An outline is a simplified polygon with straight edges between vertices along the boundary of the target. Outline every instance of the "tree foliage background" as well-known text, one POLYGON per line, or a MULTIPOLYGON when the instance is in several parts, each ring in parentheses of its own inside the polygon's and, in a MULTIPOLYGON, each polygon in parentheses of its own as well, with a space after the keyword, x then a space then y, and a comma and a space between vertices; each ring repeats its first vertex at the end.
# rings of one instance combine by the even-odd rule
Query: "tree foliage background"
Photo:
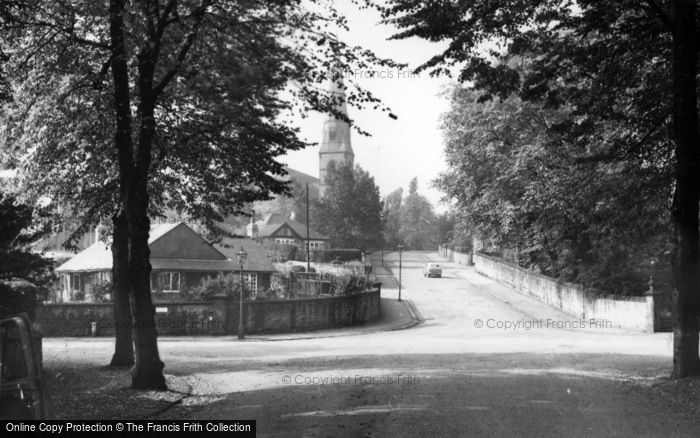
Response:
POLYGON ((30 207, 21 203, 13 196, 0 191, 0 261, 0 316, 5 317, 11 314, 26 312, 33 314, 34 307, 37 303, 46 298, 54 280, 52 269, 52 260, 32 251, 31 244, 43 234, 44 230, 32 227, 34 210, 30 207))
MULTIPOLYGON (((559 130, 571 120, 571 111, 563 109, 547 109, 535 103, 524 102, 515 97, 479 102, 481 94, 455 85, 451 95, 451 110, 442 118, 448 169, 436 181, 437 186, 453 201, 459 228, 477 230, 483 240, 492 241, 503 256, 519 265, 568 281, 581 283, 601 293, 640 294, 646 292, 649 275, 656 274, 658 287, 669 280, 669 268, 654 273, 651 262, 667 261, 672 247, 669 215, 671 171, 668 167, 635 156, 625 160, 590 160, 590 151, 574 143, 559 130)), ((605 126, 598 126, 599 135, 606 135, 605 126)))
POLYGON ((427 198, 418 192, 418 180, 415 176, 409 183, 408 195, 403 197, 403 188, 399 188, 387 195, 384 200, 382 216, 384 228, 383 236, 385 247, 393 250, 400 244, 404 246, 406 250, 434 250, 448 232, 451 232, 452 224, 449 225, 450 230, 445 229, 443 235, 440 234, 439 219, 433 211, 433 207, 427 198))
POLYGON ((418 193, 418 180, 415 176, 409 183, 408 194, 403 201, 400 212, 400 234, 403 244, 407 250, 433 250, 437 248, 438 239, 437 230, 437 219, 432 206, 426 197, 418 193))
POLYGON ((379 189, 371 175, 358 166, 352 167, 347 164, 336 165, 334 161, 329 165, 326 183, 327 187, 323 197, 313 207, 311 214, 311 225, 318 231, 329 236, 334 248, 356 248, 364 250, 376 249, 380 246, 382 228, 381 217, 382 207, 379 194, 379 189))

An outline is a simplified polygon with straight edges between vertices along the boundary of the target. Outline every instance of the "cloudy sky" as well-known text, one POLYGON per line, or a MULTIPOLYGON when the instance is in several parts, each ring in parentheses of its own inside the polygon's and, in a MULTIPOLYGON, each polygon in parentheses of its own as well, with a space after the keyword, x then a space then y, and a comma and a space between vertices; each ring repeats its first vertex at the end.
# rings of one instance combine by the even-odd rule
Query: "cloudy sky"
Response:
MULTIPOLYGON (((410 66, 406 71, 386 70, 381 72, 381 77, 369 77, 368 72, 352 72, 359 84, 381 99, 398 116, 398 120, 390 119, 384 112, 368 110, 360 111, 349 109, 350 117, 357 122, 362 129, 371 133, 371 138, 352 133, 352 143, 356 163, 373 175, 383 197, 400 186, 407 190, 409 181, 416 175, 419 181, 419 192, 428 197, 438 211, 445 211, 445 205, 439 205, 440 192, 431 187, 431 181, 445 168, 441 133, 439 129, 439 119, 448 107, 446 98, 441 96, 446 86, 450 84, 450 78, 431 78, 426 72, 416 76, 411 70, 440 51, 441 46, 418 39, 397 41, 386 40, 395 32, 392 27, 379 25, 380 17, 376 11, 366 9, 361 11, 348 1, 338 2, 338 8, 348 16, 350 32, 339 32, 339 38, 352 45, 359 45, 372 50, 381 57, 387 57, 410 66)), ((304 150, 291 152, 280 160, 293 168, 318 177, 318 145, 304 150)), ((307 140, 320 143, 325 116, 317 114, 297 122, 307 140)))

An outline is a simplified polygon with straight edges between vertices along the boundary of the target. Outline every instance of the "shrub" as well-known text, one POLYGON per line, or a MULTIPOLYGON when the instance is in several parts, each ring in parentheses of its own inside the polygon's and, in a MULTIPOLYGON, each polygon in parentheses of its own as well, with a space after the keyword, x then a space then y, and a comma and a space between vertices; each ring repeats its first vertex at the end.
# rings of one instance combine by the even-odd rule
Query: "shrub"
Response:
POLYGON ((103 282, 93 285, 91 290, 91 294, 94 302, 106 302, 110 301, 112 289, 112 282, 110 281, 103 282))
POLYGON ((298 250, 297 246, 293 245, 286 244, 282 244, 270 242, 263 242, 262 247, 265 252, 273 261, 278 262, 283 262, 289 260, 297 260, 298 254, 303 252, 298 250))
POLYGON ((271 277, 271 282, 270 286, 272 293, 276 294, 280 298, 289 296, 289 275, 281 272, 273 273, 271 277))
POLYGON ((289 261, 285 263, 275 263, 274 266, 277 272, 271 278, 271 289, 281 298, 290 297, 290 291, 292 298, 305 287, 301 283, 304 279, 325 281, 330 283, 330 295, 348 295, 364 291, 370 288, 373 284, 369 278, 369 271, 363 263, 358 261, 351 261, 338 266, 327 263, 323 264, 317 263, 306 272, 305 266, 300 262, 289 261))
POLYGON ((316 249, 311 251, 311 261, 318 263, 329 263, 335 260, 339 260, 343 262, 358 261, 362 261, 362 251, 359 249, 316 249))
MULTIPOLYGON (((240 278, 238 273, 230 273, 225 275, 220 275, 210 278, 204 278, 200 280, 199 284, 193 287, 189 291, 189 295, 196 299, 206 300, 213 296, 227 296, 237 300, 240 295, 239 286, 240 288, 240 278)), ((251 299, 255 291, 244 289, 244 299, 251 299)))

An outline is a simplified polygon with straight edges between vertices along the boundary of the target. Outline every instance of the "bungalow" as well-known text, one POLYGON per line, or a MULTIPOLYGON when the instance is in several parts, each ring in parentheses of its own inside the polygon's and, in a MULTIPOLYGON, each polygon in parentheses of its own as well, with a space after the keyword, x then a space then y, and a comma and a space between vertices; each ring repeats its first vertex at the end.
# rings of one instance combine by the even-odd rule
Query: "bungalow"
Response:
MULTIPOLYGON (((183 299, 189 289, 199 284, 202 279, 232 272, 239 272, 240 268, 236 255, 242 247, 247 254, 243 269, 244 284, 249 288, 257 292, 270 288, 270 277, 274 269, 263 251, 256 242, 245 238, 234 238, 224 239, 221 244, 212 245, 184 223, 180 223, 152 225, 149 237, 150 261, 152 269, 151 276, 151 289, 155 301, 169 301, 183 299)), ((108 292, 107 285, 111 283, 112 254, 109 245, 104 242, 99 241, 78 254, 56 269, 60 277, 60 293, 61 301, 95 301, 100 293, 108 292)))
MULTIPOLYGON (((249 224, 246 231, 248 236, 254 239, 259 239, 266 242, 289 245, 293 245, 304 248, 307 240, 307 225, 278 213, 272 213, 264 220, 249 224)), ((309 249, 325 249, 330 247, 330 238, 311 228, 308 231, 309 249)))

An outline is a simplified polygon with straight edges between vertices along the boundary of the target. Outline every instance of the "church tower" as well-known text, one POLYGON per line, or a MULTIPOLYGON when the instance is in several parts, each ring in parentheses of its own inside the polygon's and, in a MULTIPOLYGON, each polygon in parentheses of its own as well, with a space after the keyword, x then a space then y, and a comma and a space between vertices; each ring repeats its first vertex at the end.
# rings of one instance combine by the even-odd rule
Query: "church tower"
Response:
MULTIPOLYGON (((319 194, 322 199, 326 188, 326 179, 329 165, 333 161, 337 167, 342 164, 354 166, 354 154, 351 146, 350 133, 350 127, 348 123, 342 120, 336 118, 331 115, 324 123, 323 130, 323 136, 319 153, 319 194)), ((347 112, 346 99, 341 77, 338 82, 331 80, 330 93, 341 100, 337 107, 337 111, 347 116, 347 112)))

